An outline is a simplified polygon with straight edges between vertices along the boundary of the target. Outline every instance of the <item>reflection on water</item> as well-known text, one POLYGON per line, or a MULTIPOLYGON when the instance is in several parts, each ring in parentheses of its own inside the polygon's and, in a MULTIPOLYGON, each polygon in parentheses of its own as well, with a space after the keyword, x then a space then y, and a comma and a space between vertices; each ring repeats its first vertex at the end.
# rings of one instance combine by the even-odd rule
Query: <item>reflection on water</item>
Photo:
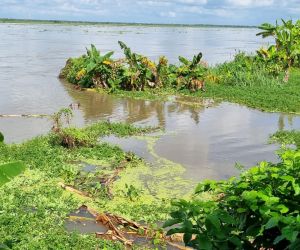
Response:
MULTIPOLYGON (((189 105, 187 100, 163 101, 148 101, 119 98, 91 92, 80 92, 59 81, 57 76, 67 57, 73 57, 85 53, 84 48, 93 43, 104 52, 111 50, 116 50, 116 57, 122 56, 117 41, 122 40, 138 52, 157 60, 159 55, 165 55, 175 63, 179 54, 188 58, 202 50, 206 61, 212 64, 231 59, 236 50, 254 51, 262 45, 262 40, 255 36, 257 29, 232 28, 153 27, 80 26, 47 25, 22 25, 0 24, 0 36, 6 38, 0 40, 0 114, 51 114, 71 103, 81 103, 80 109, 75 112, 74 123, 79 126, 99 120, 124 121, 141 125, 151 125, 164 127, 166 134, 159 137, 153 149, 158 156, 182 164, 187 170, 185 175, 197 180, 205 178, 224 179, 237 172, 233 167, 236 162, 250 166, 261 160, 277 160, 273 152, 278 147, 267 144, 268 135, 278 130, 300 128, 300 121, 299 117, 265 113, 226 103, 216 104, 211 107, 189 105)), ((18 142, 49 131, 51 125, 49 120, 32 118, 0 118, 0 131, 4 132, 7 142, 18 142)), ((133 151, 141 149, 140 143, 126 142, 126 147, 133 151)))

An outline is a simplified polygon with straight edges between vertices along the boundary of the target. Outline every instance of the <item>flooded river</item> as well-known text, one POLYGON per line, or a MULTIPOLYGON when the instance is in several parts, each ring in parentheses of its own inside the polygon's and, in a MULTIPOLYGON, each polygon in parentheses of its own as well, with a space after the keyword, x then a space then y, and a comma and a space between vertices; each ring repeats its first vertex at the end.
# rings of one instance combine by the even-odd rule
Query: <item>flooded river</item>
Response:
MULTIPOLYGON (((237 50, 255 51, 264 42, 255 36, 257 29, 248 28, 191 28, 187 27, 95 26, 29 25, 0 24, 0 103, 0 114, 50 114, 74 102, 82 104, 76 113, 74 121, 77 126, 103 119, 109 119, 113 121, 123 121, 140 125, 159 125, 165 129, 165 134, 155 137, 152 156, 149 152, 149 141, 137 138, 126 139, 106 138, 113 143, 116 143, 126 150, 133 151, 151 161, 153 154, 183 165, 187 169, 186 176, 195 180, 200 180, 205 178, 224 179, 238 172, 234 167, 236 162, 250 166, 261 160, 277 160, 274 151, 279 147, 267 144, 268 135, 279 129, 300 128, 300 117, 266 113, 227 103, 216 104, 208 108, 191 106, 180 100, 158 101, 146 101, 121 98, 89 92, 76 91, 70 86, 60 82, 57 76, 66 59, 83 54, 91 42, 104 52, 115 49, 117 58, 122 55, 116 41, 121 40, 127 43, 134 50, 155 59, 160 55, 166 55, 174 64, 179 55, 191 57, 199 51, 203 52, 205 60, 212 64, 230 60, 237 50)), ((51 124, 47 119, 25 118, 0 118, 0 130, 5 134, 7 143, 20 142, 49 131, 51 124)))

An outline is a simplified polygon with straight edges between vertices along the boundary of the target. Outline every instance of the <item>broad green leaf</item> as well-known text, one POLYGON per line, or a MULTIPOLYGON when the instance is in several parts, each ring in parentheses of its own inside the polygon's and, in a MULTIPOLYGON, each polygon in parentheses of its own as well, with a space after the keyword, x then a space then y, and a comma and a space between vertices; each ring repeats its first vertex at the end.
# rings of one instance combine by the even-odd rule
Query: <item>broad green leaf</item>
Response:
POLYGON ((213 246, 209 239, 205 236, 201 235, 199 236, 198 237, 199 245, 199 249, 202 250, 212 250, 213 248, 213 246))
POLYGON ((241 241, 237 236, 232 236, 234 237, 230 237, 229 240, 229 241, 235 245, 236 246, 241 247, 242 246, 242 242, 241 241))
POLYGON ((289 226, 288 226, 284 228, 283 227, 282 234, 283 236, 290 241, 293 242, 296 240, 299 233, 298 231, 294 231, 294 229, 289 226))
POLYGON ((190 242, 192 238, 192 234, 190 233, 185 233, 183 238, 184 242, 186 245, 190 242))
POLYGON ((289 210, 289 208, 282 204, 281 204, 277 206, 277 209, 280 209, 280 212, 283 214, 288 212, 289 210))
POLYGON ((94 70, 97 65, 96 63, 92 62, 90 62, 87 66, 87 71, 88 73, 94 70))
POLYGON ((164 228, 172 226, 181 222, 181 219, 170 219, 166 221, 163 226, 164 228))
POLYGON ((277 226, 278 224, 278 218, 272 217, 272 219, 271 217, 267 223, 266 222, 265 229, 269 229, 277 226))
POLYGON ((23 163, 19 162, 13 162, 15 163, 10 163, 2 165, 0 165, 0 186, 1 186, 8 182, 15 177, 20 174, 25 170, 25 167, 23 163))
POLYGON ((276 245, 277 244, 281 241, 285 239, 285 236, 281 235, 279 236, 277 236, 274 241, 273 243, 276 245))
POLYGON ((219 218, 215 215, 214 214, 212 215, 207 216, 205 223, 206 226, 209 231, 219 231, 221 226, 221 224, 219 218))
POLYGON ((185 65, 191 64, 189 63, 191 62, 187 59, 181 56, 179 56, 179 61, 185 65))
POLYGON ((4 142, 4 136, 0 131, 0 143, 3 142, 4 142))

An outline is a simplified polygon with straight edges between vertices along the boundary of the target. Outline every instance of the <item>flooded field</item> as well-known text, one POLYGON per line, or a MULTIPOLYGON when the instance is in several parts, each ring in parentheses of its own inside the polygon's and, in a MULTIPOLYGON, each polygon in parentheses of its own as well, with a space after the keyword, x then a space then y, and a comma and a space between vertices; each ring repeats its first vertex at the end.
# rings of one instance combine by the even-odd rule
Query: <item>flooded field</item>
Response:
MULTIPOLYGON (((1 39, 0 44, 0 85, 1 89, 0 104, 0 114, 50 114, 72 103, 80 103, 80 110, 76 111, 74 122, 77 126, 99 120, 123 121, 140 125, 149 125, 160 126, 165 130, 164 134, 154 135, 144 138, 119 139, 111 137, 104 140, 120 145, 125 151, 133 151, 150 162, 154 163, 161 158, 181 164, 186 168, 186 177, 196 180, 201 180, 206 178, 219 179, 227 178, 239 171, 234 168, 235 162, 250 166, 261 160, 276 160, 275 150, 277 146, 267 144, 268 136, 279 129, 300 128, 300 117, 266 113, 227 103, 216 103, 207 107, 190 105, 183 100, 155 101, 134 100, 89 92, 80 92, 60 81, 57 76, 66 59, 84 53, 84 48, 93 43, 104 51, 117 50, 116 57, 122 56, 117 41, 122 40, 135 50, 155 59, 160 55, 166 55, 172 62, 176 62, 178 55, 190 57, 202 50, 205 59, 211 64, 230 60, 237 50, 254 51, 262 45, 260 38, 255 37, 256 29, 234 28, 142 27, 128 26, 74 26, 52 25, 24 25, 0 24, 1 39)), ((0 129, 6 136, 6 142, 18 142, 48 132, 51 125, 49 120, 33 118, 0 118, 0 129)))

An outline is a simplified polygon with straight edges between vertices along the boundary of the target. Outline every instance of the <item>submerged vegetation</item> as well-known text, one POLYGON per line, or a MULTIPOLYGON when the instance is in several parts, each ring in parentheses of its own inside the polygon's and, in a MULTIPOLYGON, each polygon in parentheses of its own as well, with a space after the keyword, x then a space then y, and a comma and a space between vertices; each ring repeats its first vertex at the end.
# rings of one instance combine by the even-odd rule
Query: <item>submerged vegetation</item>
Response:
MULTIPOLYGON (((124 241, 125 237, 114 238, 119 229, 102 236, 89 233, 80 234, 75 227, 89 219, 78 217, 75 211, 84 204, 106 218, 105 211, 124 217, 119 220, 126 226, 125 218, 153 225, 148 228, 146 235, 140 236, 148 239, 144 247, 133 245, 133 249, 148 249, 147 244, 159 244, 162 248, 165 244, 160 232, 153 223, 165 220, 170 210, 170 200, 174 197, 179 197, 176 192, 182 193, 184 185, 175 169, 165 164, 169 171, 161 167, 162 173, 157 172, 154 179, 151 175, 151 170, 145 162, 131 153, 125 153, 119 148, 103 142, 101 138, 112 134, 120 137, 125 136, 141 135, 153 131, 153 128, 141 128, 126 124, 105 122, 99 122, 84 128, 80 129, 70 127, 67 122, 71 114, 68 109, 63 109, 53 116, 54 125, 51 133, 20 144, 10 145, 0 142, 0 249, 124 249, 124 245, 120 243, 117 239, 121 240, 124 244, 132 244, 131 240, 124 241), (172 182, 179 187, 170 191, 166 178, 171 170, 178 178, 172 182), (66 229, 66 223, 74 223, 69 220, 74 220, 75 228, 70 231, 66 229), (109 237, 116 241, 106 241, 109 237), (68 137, 68 144, 64 139, 68 137)), ((99 227, 98 231, 102 231, 99 223, 99 227)), ((96 219, 100 221, 100 217, 96 219)))
POLYGON ((183 94, 214 98, 244 104, 248 106, 268 111, 278 111, 296 113, 300 113, 300 95, 298 94, 300 69, 300 38, 299 34, 300 28, 300 21, 295 22, 282 20, 282 25, 263 24, 259 28, 263 31, 257 34, 264 37, 273 36, 275 44, 266 48, 262 48, 251 56, 241 52, 236 55, 233 61, 210 67, 202 60, 202 53, 197 54, 190 60, 180 56, 178 64, 169 64, 168 59, 163 56, 159 58, 158 62, 152 61, 145 56, 135 53, 122 42, 118 42, 126 58, 117 60, 112 58, 113 52, 102 55, 93 44, 86 54, 78 58, 69 59, 61 72, 60 77, 66 79, 80 88, 94 88, 103 89, 108 92, 113 93, 147 98, 152 95, 183 94), (138 93, 141 91, 145 92, 145 94, 138 93))

